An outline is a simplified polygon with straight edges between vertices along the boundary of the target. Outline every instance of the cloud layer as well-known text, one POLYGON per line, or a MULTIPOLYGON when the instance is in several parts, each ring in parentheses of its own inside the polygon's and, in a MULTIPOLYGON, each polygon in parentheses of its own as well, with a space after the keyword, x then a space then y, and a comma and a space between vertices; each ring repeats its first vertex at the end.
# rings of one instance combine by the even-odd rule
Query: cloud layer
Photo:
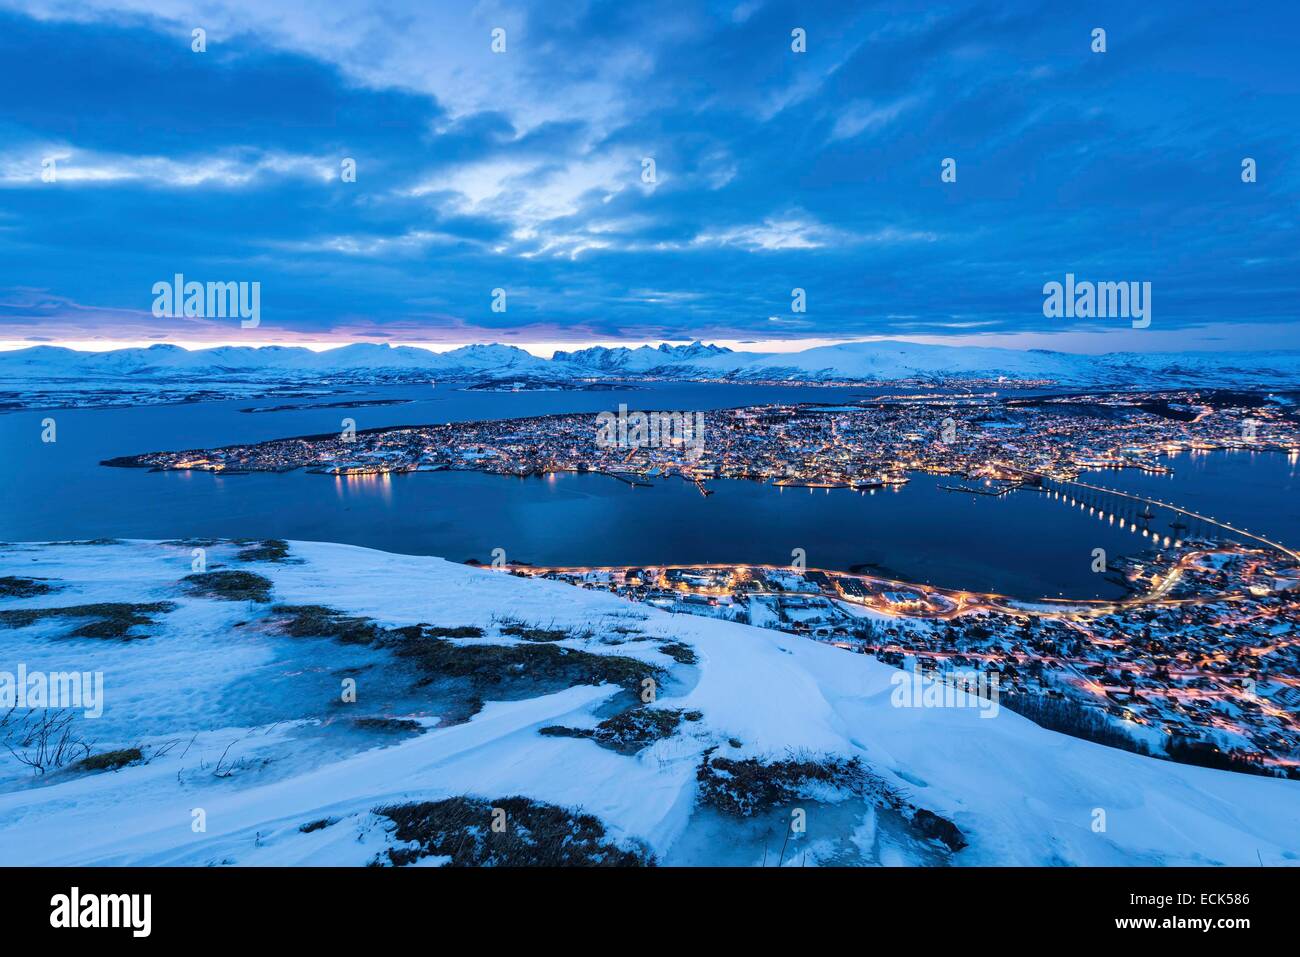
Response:
POLYGON ((1126 323, 1044 318, 1041 286, 1070 272, 1089 279, 1152 282, 1160 348, 1295 347, 1297 150, 1300 80, 1290 43, 1300 13, 1221 10, 1140 11, 1119 2, 1076 12, 1048 2, 943 5, 741 2, 522 4, 339 3, 155 0, 0 2, 0 340, 236 340, 252 336, 217 320, 164 327, 149 313, 151 284, 179 272, 199 280, 261 282, 264 342, 364 337, 408 342, 645 340, 985 336, 1030 344, 1114 332, 1117 348, 1140 348, 1126 323), (1091 52, 1091 30, 1107 29, 1107 52, 1091 52), (1242 158, 1257 161, 1258 182, 1242 183, 1242 158), (790 49, 793 29, 806 30, 807 53, 790 49), (805 290, 806 312, 791 311, 793 289, 805 290), (206 52, 192 51, 194 29, 206 30, 206 52), (941 180, 944 159, 955 160, 956 182, 941 180))

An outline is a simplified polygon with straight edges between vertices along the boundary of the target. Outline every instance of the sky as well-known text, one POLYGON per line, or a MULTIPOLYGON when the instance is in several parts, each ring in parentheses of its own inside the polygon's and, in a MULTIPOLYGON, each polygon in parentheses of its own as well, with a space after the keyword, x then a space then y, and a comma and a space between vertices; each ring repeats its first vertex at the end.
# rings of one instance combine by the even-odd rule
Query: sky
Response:
POLYGON ((0 346, 73 345, 384 342, 442 347, 501 341, 544 354, 555 348, 701 339, 747 349, 788 350, 835 341, 879 338, 1088 351, 1300 349, 1297 176, 1300 172, 1300 7, 1293 3, 821 2, 394 2, 227 0, 0 1, 0 346), (1070 273, 1080 280, 1151 283, 1151 325, 1138 329, 1125 317, 1045 317, 1043 285, 1070 273), (154 315, 154 286, 179 274, 188 281, 259 283, 259 325, 243 329, 238 318, 154 315), (1243 182, 1244 159, 1254 160, 1255 182, 1243 182))

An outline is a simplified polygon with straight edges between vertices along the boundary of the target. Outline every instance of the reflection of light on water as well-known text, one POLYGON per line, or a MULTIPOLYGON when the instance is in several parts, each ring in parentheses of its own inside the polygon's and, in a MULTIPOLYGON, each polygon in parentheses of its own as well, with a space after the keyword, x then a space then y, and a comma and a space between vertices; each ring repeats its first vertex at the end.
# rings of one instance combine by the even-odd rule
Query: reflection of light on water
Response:
POLYGON ((348 492, 359 492, 378 491, 381 499, 386 505, 392 502, 392 473, 388 472, 374 473, 361 473, 335 474, 335 486, 336 494, 339 499, 345 499, 348 492))

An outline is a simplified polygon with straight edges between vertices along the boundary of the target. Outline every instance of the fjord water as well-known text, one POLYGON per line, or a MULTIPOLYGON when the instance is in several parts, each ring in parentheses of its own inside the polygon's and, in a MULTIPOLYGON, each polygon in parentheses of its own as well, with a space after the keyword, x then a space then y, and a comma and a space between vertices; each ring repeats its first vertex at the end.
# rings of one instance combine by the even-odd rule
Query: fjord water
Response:
MULTIPOLYGON (((344 478, 308 473, 221 475, 102 467, 102 459, 165 449, 203 448, 339 430, 343 417, 355 419, 357 428, 607 410, 621 403, 642 410, 706 410, 769 402, 844 402, 864 390, 790 387, 651 384, 626 391, 494 393, 395 387, 299 400, 261 399, 99 410, 24 411, 1 415, 0 540, 33 541, 102 538, 268 537, 343 542, 397 552, 486 561, 501 547, 509 560, 545 565, 735 562, 789 563, 793 549, 804 549, 809 566, 842 569, 863 565, 889 577, 1028 597, 1114 597, 1119 588, 1091 570, 1093 548, 1113 556, 1142 551, 1144 539, 1038 493, 1020 492, 998 498, 943 491, 946 480, 915 474, 907 487, 872 494, 776 487, 743 481, 712 482, 708 498, 677 478, 635 488, 607 476, 567 474, 521 479, 458 471, 344 478), (412 398, 409 404, 242 413, 241 408, 346 400, 412 398), (56 419, 57 442, 41 442, 42 418, 56 419)), ((1300 543, 1297 463, 1281 454, 1219 453, 1172 458, 1173 477, 1109 472, 1091 478, 1111 487, 1154 494, 1293 544, 1300 543)))

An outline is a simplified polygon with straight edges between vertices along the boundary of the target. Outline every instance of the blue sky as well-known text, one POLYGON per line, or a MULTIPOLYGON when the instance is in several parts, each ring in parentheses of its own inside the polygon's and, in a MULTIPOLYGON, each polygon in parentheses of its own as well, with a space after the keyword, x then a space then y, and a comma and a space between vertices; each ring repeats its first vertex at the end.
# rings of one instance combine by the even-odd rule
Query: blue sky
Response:
POLYGON ((1294 50, 1300 16, 1294 3, 1064 4, 1057 2, 935 3, 377 3, 0 0, 0 345, 379 341, 449 345, 491 340, 529 346, 698 339, 769 346, 882 336, 1084 350, 1297 348, 1300 74, 1294 50), (1122 319, 1045 319, 1041 286, 1070 272, 1082 279, 1152 282, 1153 324, 1139 331, 1122 319), (154 318, 152 285, 179 273, 192 280, 261 282, 261 326, 242 331, 237 320, 154 318), (1258 182, 1242 183, 1242 158, 1257 160, 1258 182), (807 312, 791 312, 792 288, 806 289, 807 312), (207 52, 191 51, 193 27, 207 30, 207 52), (957 182, 940 181, 943 158, 956 159, 957 182), (1106 29, 1106 53, 1091 52, 1093 27, 1106 29), (807 53, 791 51, 792 29, 806 30, 807 53), (343 159, 356 159, 356 183, 339 176, 343 159), (506 290, 506 311, 491 311, 494 288, 506 290), (653 157, 657 182, 643 182, 643 159, 653 157), (490 49, 496 27, 505 29, 505 53, 490 49), (54 159, 55 182, 41 179, 46 159, 54 159))

